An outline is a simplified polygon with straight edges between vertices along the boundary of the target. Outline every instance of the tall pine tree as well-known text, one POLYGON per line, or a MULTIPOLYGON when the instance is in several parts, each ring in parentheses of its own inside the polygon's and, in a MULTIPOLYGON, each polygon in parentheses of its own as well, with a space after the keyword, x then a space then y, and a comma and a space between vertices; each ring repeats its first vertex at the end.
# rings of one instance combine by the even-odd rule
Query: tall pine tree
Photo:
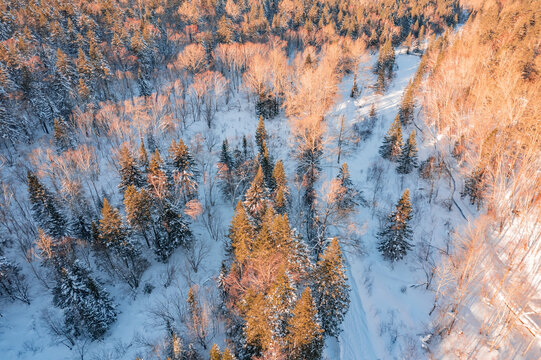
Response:
POLYGON ((40 227, 49 235, 58 238, 66 235, 66 221, 58 209, 55 199, 39 181, 37 177, 32 172, 28 171, 27 174, 27 182, 30 200, 32 208, 33 217, 40 227))
POLYGON ((383 143, 380 147, 379 154, 384 158, 393 161, 397 161, 401 153, 403 143, 402 136, 402 130, 398 114, 395 119, 384 138, 383 143))
POLYGON ((412 210, 410 200, 410 194, 409 189, 406 189, 397 204, 394 211, 389 215, 386 223, 378 234, 379 241, 378 249, 382 254, 385 259, 394 262, 402 259, 413 246, 410 242, 412 235, 412 231, 409 223, 412 217, 412 210))
POLYGON ((409 174, 413 169, 418 167, 417 148, 416 140, 415 135, 415 131, 413 130, 410 135, 407 141, 403 146, 398 160, 398 164, 396 171, 400 174, 409 174))
POLYGON ((323 331, 317 319, 317 310, 313 300, 310 288, 306 287, 295 307, 291 318, 288 325, 288 348, 291 360, 305 360, 309 359, 314 360, 320 359, 323 346, 323 331))
POLYGON ((322 327, 326 335, 337 337, 341 331, 339 327, 343 320, 348 310, 350 301, 349 294, 350 289, 347 280, 346 270, 339 243, 335 237, 325 250, 317 264, 313 277, 314 298, 321 320, 322 327))

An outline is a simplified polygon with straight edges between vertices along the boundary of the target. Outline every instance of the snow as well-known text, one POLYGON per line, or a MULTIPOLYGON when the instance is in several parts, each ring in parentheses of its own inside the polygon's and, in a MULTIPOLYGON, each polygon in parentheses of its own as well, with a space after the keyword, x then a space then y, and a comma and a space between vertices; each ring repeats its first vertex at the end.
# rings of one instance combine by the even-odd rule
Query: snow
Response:
MULTIPOLYGON (((355 225, 362 234, 363 253, 345 247, 351 291, 351 303, 338 340, 328 339, 324 355, 330 359, 352 360, 357 359, 418 359, 427 358, 425 342, 430 322, 429 313, 434 300, 434 293, 425 289, 425 274, 417 257, 420 247, 416 246, 404 260, 393 265, 383 260, 376 248, 380 216, 386 216, 407 186, 412 193, 414 241, 418 246, 422 239, 435 248, 444 247, 451 231, 463 220, 454 206, 450 213, 443 202, 452 194, 451 185, 442 181, 435 185, 437 191, 429 204, 427 185, 415 172, 405 176, 397 175, 393 164, 379 157, 378 150, 383 136, 396 115, 403 90, 416 71, 420 57, 399 51, 396 58, 398 67, 390 89, 383 95, 374 94, 369 86, 376 81, 371 71, 375 55, 358 74, 361 96, 355 100, 349 97, 353 76, 346 76, 341 83, 337 103, 326 118, 331 121, 342 114, 352 123, 363 120, 375 102, 379 119, 372 136, 363 140, 355 152, 343 160, 348 163, 353 182, 358 185, 373 207, 361 208, 355 225), (369 179, 370 169, 375 165, 382 167, 381 184, 369 179)), ((165 334, 153 318, 152 312, 157 306, 173 299, 185 300, 190 284, 211 285, 218 273, 223 255, 223 244, 212 239, 201 222, 197 220, 191 227, 197 240, 209 245, 210 250, 199 271, 190 277, 182 276, 186 265, 185 255, 180 249, 174 253, 168 266, 154 261, 143 276, 140 289, 135 293, 120 285, 104 284, 118 305, 118 317, 104 341, 84 344, 85 359, 132 359, 149 351, 145 344, 155 342, 165 334), (167 288, 163 285, 168 267, 175 266, 177 270, 172 284, 167 288), (155 287, 151 294, 144 294, 142 288, 148 283, 155 287)), ((18 302, 1 304, 2 314, 0 321, 0 352, 2 359, 37 360, 82 358, 77 352, 55 342, 44 326, 41 316, 42 310, 52 308, 51 294, 37 283, 29 271, 26 278, 33 279, 30 306, 18 302)), ((243 135, 253 138, 257 125, 257 118, 253 113, 253 104, 248 104, 242 93, 237 95, 216 115, 215 128, 209 132, 204 121, 191 124, 183 137, 187 143, 195 143, 198 134, 207 139, 214 137, 213 151, 219 151, 222 140, 227 137, 232 148, 239 143, 243 135)), ((292 149, 287 120, 283 116, 265 123, 269 136, 269 145, 275 160, 282 159, 291 182, 295 161, 289 153, 292 149)), ((222 233, 225 233, 233 213, 233 205, 218 198, 217 210, 221 219, 222 233)), ((436 143, 418 132, 419 160, 423 161, 436 143)), ((335 155, 325 159, 322 180, 334 178, 338 172, 335 155)), ((114 191, 118 179, 105 177, 100 185, 109 191, 114 191)), ((219 330, 211 341, 224 348, 224 334, 219 330)), ((164 140, 158 144, 161 151, 165 151, 170 142, 164 140)), ((111 164, 103 160, 102 168, 114 173, 111 164)), ((411 125, 403 131, 405 139, 415 126, 411 125)), ((113 204, 121 204, 118 194, 113 204)))

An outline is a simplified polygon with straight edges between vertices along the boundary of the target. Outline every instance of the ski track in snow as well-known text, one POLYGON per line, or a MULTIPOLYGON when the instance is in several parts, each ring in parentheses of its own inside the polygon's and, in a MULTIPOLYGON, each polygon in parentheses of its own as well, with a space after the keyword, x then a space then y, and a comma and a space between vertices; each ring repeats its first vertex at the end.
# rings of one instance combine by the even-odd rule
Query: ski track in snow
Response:
MULTIPOLYGON (((361 257, 355 253, 346 254, 349 281, 351 288, 351 304, 342 326, 343 330, 339 338, 339 353, 329 354, 332 350, 329 346, 326 353, 329 358, 339 358, 343 360, 384 359, 393 358, 393 354, 388 349, 380 323, 383 319, 379 315, 383 308, 394 308, 398 312, 400 320, 409 328, 418 326, 408 307, 401 303, 401 299, 395 297, 393 289, 388 288, 387 283, 403 282, 399 268, 390 271, 375 249, 375 239, 371 235, 377 231, 377 222, 372 220, 363 240, 368 256, 361 257), (367 290, 365 272, 367 266, 373 267, 371 273, 376 275, 381 279, 385 279, 386 283, 379 282, 373 286, 378 288, 377 295, 371 296, 367 290)), ((388 169, 388 162, 380 158, 378 152, 383 136, 396 115, 404 88, 415 73, 420 59, 418 56, 397 52, 396 62, 398 67, 390 88, 382 95, 375 94, 366 86, 375 83, 375 76, 370 72, 377 57, 372 57, 358 76, 364 87, 360 98, 356 100, 350 98, 349 94, 352 84, 352 76, 345 78, 340 85, 340 96, 342 100, 336 105, 331 114, 337 116, 343 114, 350 123, 358 121, 368 114, 372 103, 375 103, 379 121, 375 126, 373 135, 361 144, 354 154, 344 160, 349 166, 353 181, 368 193, 365 187, 367 171, 375 159, 388 169)), ((371 218, 370 209, 361 209, 357 226, 361 227, 371 218)), ((402 189, 398 188, 389 200, 389 206, 397 200, 402 189)), ((326 176, 331 178, 337 175, 337 165, 326 167, 331 169, 326 176)), ((399 177, 395 174, 394 179, 386 177, 385 181, 393 188, 399 177)), ((421 306, 425 304, 424 300, 416 305, 421 306)))

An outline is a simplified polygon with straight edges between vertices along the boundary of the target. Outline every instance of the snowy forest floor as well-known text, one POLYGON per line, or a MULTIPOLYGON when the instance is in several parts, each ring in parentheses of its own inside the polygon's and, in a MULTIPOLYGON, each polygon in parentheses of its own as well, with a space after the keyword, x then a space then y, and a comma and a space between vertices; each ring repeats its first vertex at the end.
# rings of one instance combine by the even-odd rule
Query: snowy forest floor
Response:
MULTIPOLYGON (((326 118, 331 127, 342 114, 349 123, 365 121, 371 106, 375 104, 378 120, 370 137, 362 140, 358 146, 341 160, 348 163, 353 182, 361 189, 369 205, 360 209, 354 224, 360 239, 361 248, 345 246, 351 292, 351 303, 338 340, 327 340, 325 355, 328 359, 421 359, 427 356, 421 339, 431 330, 429 313, 434 301, 434 292, 426 289, 427 277, 438 260, 438 250, 446 247, 453 229, 463 220, 456 207, 449 208, 449 200, 453 195, 448 180, 443 179, 433 185, 434 192, 430 195, 430 184, 419 178, 417 171, 405 176, 396 173, 395 164, 381 158, 377 153, 383 137, 397 113, 403 90, 416 71, 420 58, 398 50, 396 60, 397 70, 390 87, 383 95, 376 95, 370 85, 376 82, 371 70, 376 56, 360 67, 358 77, 362 92, 358 99, 350 98, 353 75, 345 77, 340 84, 336 104, 326 118), (385 261, 376 249, 379 226, 407 187, 412 192, 414 248, 404 260, 393 265, 385 261)), ((164 329, 155 322, 156 312, 185 302, 190 282, 210 291, 208 298, 218 300, 212 289, 224 255, 222 241, 213 239, 201 221, 196 221, 191 228, 205 255, 197 272, 190 270, 185 255, 180 249, 172 257, 169 264, 153 262, 142 278, 142 285, 135 294, 124 287, 105 283, 118 305, 119 315, 103 342, 79 343, 72 351, 59 343, 50 335, 41 318, 44 309, 53 310, 51 293, 36 281, 31 284, 31 304, 3 303, 0 321, 0 359, 75 359, 84 354, 84 359, 131 359, 152 352, 150 346, 164 336, 164 329), (150 294, 142 292, 147 283, 155 288, 150 294)), ((230 101, 228 109, 217 113, 214 130, 209 131, 203 122, 192 124, 182 136, 190 141, 200 134, 206 139, 213 136, 216 154, 222 141, 226 136, 231 144, 238 144, 243 135, 253 137, 258 121, 253 114, 253 104, 247 102, 244 94, 238 94, 230 101)), ((269 145, 275 160, 283 159, 288 175, 293 174, 294 158, 288 153, 292 148, 287 119, 282 116, 265 123, 270 136, 269 145)), ((403 131, 405 139, 414 128, 417 133, 420 161, 424 160, 437 144, 422 134, 424 126, 417 120, 403 131)), ((220 202, 214 215, 219 222, 218 233, 223 239, 233 213, 233 204, 220 202)), ((321 183, 336 176, 339 168, 334 154, 325 158, 321 183)), ((224 333, 219 323, 208 340, 223 347, 224 333)), ((116 188, 106 180, 100 187, 107 189, 116 188)), ((160 150, 165 150, 169 143, 159 143, 160 150)), ((455 195, 455 201, 467 208, 455 195)), ((29 271, 27 279, 35 279, 29 271)))

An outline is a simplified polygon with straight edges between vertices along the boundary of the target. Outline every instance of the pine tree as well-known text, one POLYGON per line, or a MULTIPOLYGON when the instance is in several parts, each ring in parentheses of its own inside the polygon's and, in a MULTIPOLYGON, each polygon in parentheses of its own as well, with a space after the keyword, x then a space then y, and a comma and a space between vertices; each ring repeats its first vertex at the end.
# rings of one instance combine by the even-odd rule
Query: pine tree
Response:
POLYGON ((388 216, 388 220, 378 234, 379 241, 378 249, 382 254, 385 259, 393 262, 402 259, 412 247, 412 245, 409 241, 412 236, 412 231, 409 222, 412 217, 411 211, 412 212, 409 189, 406 189, 398 202, 394 211, 388 216))
POLYGON ((285 267, 282 267, 278 273, 275 281, 269 290, 267 296, 267 306, 269 314, 269 319, 274 338, 279 339, 284 339, 287 334, 287 325, 292 315, 292 311, 296 300, 296 295, 295 290, 287 273, 285 267))
POLYGON ((350 301, 349 294, 350 289, 347 280, 346 270, 340 247, 338 241, 335 237, 325 250, 317 264, 313 277, 314 298, 321 320, 322 327, 326 335, 337 337, 341 331, 339 327, 343 320, 348 310, 350 301))
POLYGON ((123 244, 127 239, 127 231, 123 225, 121 216, 118 210, 110 205, 106 197, 103 201, 103 205, 101 213, 101 218, 99 221, 99 242, 106 247, 114 247, 123 244))
POLYGON ((264 156, 265 145, 267 138, 267 134, 264 123, 263 116, 260 116, 257 128, 255 137, 256 139, 256 144, 257 144, 260 157, 264 156))
POLYGON ((173 178, 178 186, 185 203, 197 197, 197 191, 198 187, 194 167, 195 162, 188 148, 180 138, 178 144, 173 140, 169 149, 169 155, 173 169, 173 178))
POLYGON ((402 136, 402 130, 398 114, 393 123, 384 138, 383 143, 380 147, 379 154, 384 158, 393 161, 397 160, 401 153, 403 143, 402 136))
POLYGON ((263 172, 261 166, 260 166, 252 182, 250 187, 247 191, 245 195, 245 199, 243 203, 247 211, 254 220, 259 221, 261 218, 266 208, 267 204, 267 198, 268 198, 266 189, 264 185, 263 176, 263 172))
POLYGON ((219 348, 217 344, 214 343, 211 348, 209 355, 210 359, 208 360, 222 360, 222 355, 219 348))
POLYGON ((148 238, 147 229, 152 221, 151 213, 152 201, 150 195, 142 188, 139 192, 136 187, 130 184, 126 189, 124 196, 124 203, 126 215, 126 220, 131 227, 142 234, 148 246, 150 247, 150 243, 148 238))
POLYGON ((255 349, 255 356, 266 351, 271 343, 273 334, 269 321, 266 301, 265 296, 262 292, 258 292, 250 291, 245 297, 243 307, 243 317, 245 322, 244 327, 244 332, 247 344, 255 349))
POLYGON ((236 360, 235 356, 232 354, 228 346, 224 351, 221 360, 236 360))
POLYGON ((339 182, 340 186, 336 196, 336 204, 338 209, 343 215, 347 215, 353 211, 354 211, 356 207, 362 204, 366 203, 360 192, 356 189, 351 180, 347 163, 344 163, 340 169, 337 178, 339 182))
POLYGON ((234 255, 235 261, 240 264, 243 264, 248 257, 250 252, 252 240, 254 233, 254 229, 250 223, 244 207, 240 200, 237 204, 234 216, 231 223, 228 236, 231 242, 231 248, 226 250, 234 255))
POLYGON ((143 177, 137 166, 136 161, 132 155, 129 149, 126 145, 122 145, 119 154, 119 163, 120 167, 119 172, 121 180, 118 186, 123 192, 126 188, 130 186, 141 187, 144 185, 143 177))
POLYGON ((417 146, 415 136, 415 131, 413 130, 410 135, 406 143, 403 145, 400 156, 398 160, 398 166, 395 170, 400 174, 409 174, 413 169, 418 167, 417 146))
POLYGON ((404 92, 398 114, 402 125, 406 126, 413 120, 414 112, 414 85, 411 80, 410 80, 404 92))
POLYGON ((68 131, 69 131, 65 123, 59 118, 55 118, 54 121, 54 127, 53 125, 54 133, 55 145, 59 154, 73 147, 68 131))
POLYGON ((141 145, 140 143, 138 158, 139 166, 144 169, 146 170, 149 164, 148 161, 148 155, 145 147, 142 140, 141 141, 141 145))
POLYGON ((185 144, 182 139, 179 139, 178 143, 173 139, 169 148, 169 155, 173 166, 176 170, 181 171, 185 171, 194 172, 195 160, 191 154, 189 149, 185 144))
POLYGON ((27 173, 27 181, 30 200, 32 208, 33 217, 38 224, 47 234, 56 238, 60 238, 66 234, 66 221, 58 209, 55 201, 51 194, 47 190, 39 181, 37 177, 29 171, 27 173))
POLYGON ((294 360, 304 360, 308 359, 315 360, 320 359, 323 346, 323 331, 317 319, 317 310, 312 297, 310 288, 308 286, 302 294, 293 311, 293 315, 289 322, 287 339, 290 356, 289 359, 294 360))
POLYGON ((263 173, 266 187, 271 194, 276 186, 274 181, 273 172, 274 167, 270 158, 268 152, 265 142, 263 142, 264 151, 263 149, 263 155, 260 159, 260 163, 263 173))
POLYGON ((110 205, 105 197, 103 204, 101 215, 98 226, 93 229, 96 243, 95 247, 100 256, 99 258, 103 266, 112 276, 119 277, 134 289, 138 287, 142 275, 144 271, 148 266, 148 262, 141 256, 141 252, 138 245, 128 237, 128 232, 124 225, 119 211, 110 205))
POLYGON ((108 293, 93 279, 89 272, 78 259, 68 268, 62 268, 61 275, 58 283, 54 290, 54 301, 55 305, 65 310, 65 323, 67 327, 72 329, 77 337, 86 333, 94 340, 102 338, 112 322, 116 320, 116 311, 108 293))
POLYGON ((166 262, 175 249, 181 246, 187 248, 191 245, 190 241, 191 237, 191 232, 187 224, 178 210, 171 204, 167 201, 164 201, 158 211, 158 222, 160 225, 160 229, 159 233, 155 238, 155 252, 161 262, 166 262))

